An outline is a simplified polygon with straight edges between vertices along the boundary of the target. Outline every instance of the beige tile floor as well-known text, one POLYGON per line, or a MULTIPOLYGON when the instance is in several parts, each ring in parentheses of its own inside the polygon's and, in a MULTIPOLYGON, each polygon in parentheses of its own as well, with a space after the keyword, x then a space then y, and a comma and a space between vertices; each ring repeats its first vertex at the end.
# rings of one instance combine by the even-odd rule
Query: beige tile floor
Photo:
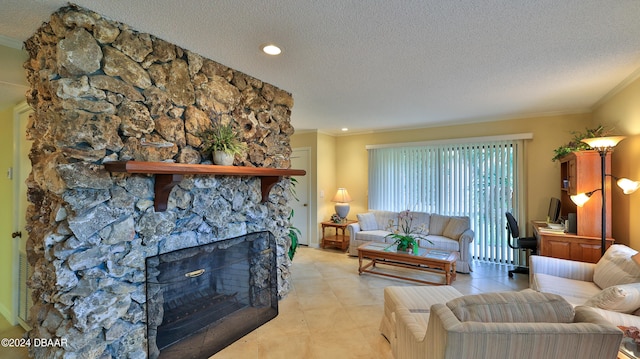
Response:
MULTIPOLYGON (((213 359, 258 358, 310 358, 314 359, 369 358, 392 359, 389 343, 380 334, 378 330, 383 311, 383 289, 388 286, 407 285, 416 285, 415 283, 367 274, 357 275, 358 260, 339 251, 301 247, 295 256, 292 267, 293 291, 279 303, 279 316, 212 357, 213 359)), ((513 279, 508 278, 506 266, 482 263, 474 263, 472 274, 458 274, 452 285, 464 294, 523 289, 528 288, 528 276, 515 274, 513 279)))
MULTIPOLYGON (((392 359, 389 343, 380 335, 378 330, 383 311, 383 290, 385 286, 417 285, 411 282, 367 274, 359 276, 357 272, 358 260, 338 250, 301 247, 295 256, 291 270, 293 288, 287 297, 279 302, 279 315, 272 320, 215 355, 211 359, 266 359, 270 358, 339 359, 345 358, 352 359, 367 358, 392 359)), ((528 277, 516 274, 511 280, 507 275, 508 266, 476 262, 473 266, 474 271, 470 274, 459 274, 452 285, 465 295, 486 292, 524 289, 528 287, 528 277)), ((0 317, 0 338, 15 338, 22 335, 21 327, 12 327, 0 317)), ((0 347, 0 358, 27 358, 25 351, 13 351, 0 347)))
MULTIPOLYGON (((21 338, 25 331, 19 325, 13 326, 2 316, 0 314, 0 339, 17 339, 21 338)), ((16 359, 24 358, 28 358, 27 349, 25 348, 7 346, 4 342, 0 347, 0 358, 18 358, 16 359)))

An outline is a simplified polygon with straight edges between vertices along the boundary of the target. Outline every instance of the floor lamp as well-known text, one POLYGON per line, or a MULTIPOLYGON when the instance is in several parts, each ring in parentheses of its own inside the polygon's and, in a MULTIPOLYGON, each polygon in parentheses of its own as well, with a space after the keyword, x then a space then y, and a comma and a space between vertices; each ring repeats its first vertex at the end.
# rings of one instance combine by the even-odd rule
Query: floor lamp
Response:
MULTIPOLYGON (((571 200, 578 206, 582 207, 593 193, 600 191, 602 195, 601 224, 601 247, 602 255, 604 255, 606 248, 606 195, 605 180, 607 175, 606 172, 606 159, 607 153, 612 152, 614 147, 626 137, 623 136, 612 136, 608 137, 585 138, 582 141, 598 152, 601 160, 601 187, 590 192, 585 193, 581 193, 577 195, 571 196, 571 200)), ((623 189, 627 194, 627 189, 623 189)), ((618 185, 621 186, 619 179, 618 185)), ((631 180, 623 179, 632 182, 631 180)))

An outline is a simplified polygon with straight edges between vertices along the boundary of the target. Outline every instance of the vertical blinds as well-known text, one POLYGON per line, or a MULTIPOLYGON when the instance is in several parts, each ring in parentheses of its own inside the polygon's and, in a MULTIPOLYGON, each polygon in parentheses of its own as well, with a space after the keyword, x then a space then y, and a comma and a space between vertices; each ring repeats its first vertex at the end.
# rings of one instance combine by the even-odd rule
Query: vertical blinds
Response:
POLYGON ((377 148, 369 148, 369 208, 395 211, 408 210, 455 216, 468 216, 476 236, 472 245, 472 255, 477 259, 505 263, 518 263, 518 256, 507 246, 508 236, 506 230, 505 211, 515 212, 516 218, 523 218, 518 201, 523 187, 521 184, 522 140, 503 140, 499 141, 469 143, 377 148))

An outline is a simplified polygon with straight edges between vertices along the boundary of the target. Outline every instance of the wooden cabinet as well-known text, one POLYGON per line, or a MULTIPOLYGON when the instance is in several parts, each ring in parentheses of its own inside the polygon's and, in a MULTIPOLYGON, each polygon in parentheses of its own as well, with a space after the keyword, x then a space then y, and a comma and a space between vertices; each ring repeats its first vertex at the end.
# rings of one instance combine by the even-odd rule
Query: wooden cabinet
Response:
MULTIPOLYGON (((579 207, 571 201, 570 196, 593 191, 601 188, 601 158, 599 153, 595 151, 579 151, 567 155, 560 159, 561 217, 566 220, 570 214, 576 214, 576 233, 560 233, 544 229, 546 222, 532 221, 534 235, 538 241, 538 250, 540 255, 572 260, 595 263, 600 259, 602 251, 602 191, 595 191, 583 207, 579 207)), ((607 249, 614 241, 611 237, 611 176, 606 176, 604 190, 606 194, 606 229, 605 233, 607 249)), ((605 171, 610 171, 611 161, 611 156, 609 152, 605 160, 605 171)))
MULTIPOLYGON (((579 151, 567 155, 560 159, 561 215, 564 219, 568 218, 569 213, 576 213, 577 223, 577 236, 601 237, 602 224, 601 223, 602 195, 600 191, 595 192, 583 207, 578 207, 571 201, 570 196, 595 190, 601 188, 601 159, 599 153, 595 151, 579 151)), ((611 177, 607 175, 605 179, 606 203, 606 237, 611 237, 611 177)), ((608 153, 606 159, 606 171, 610 173, 611 165, 611 153, 608 153)))

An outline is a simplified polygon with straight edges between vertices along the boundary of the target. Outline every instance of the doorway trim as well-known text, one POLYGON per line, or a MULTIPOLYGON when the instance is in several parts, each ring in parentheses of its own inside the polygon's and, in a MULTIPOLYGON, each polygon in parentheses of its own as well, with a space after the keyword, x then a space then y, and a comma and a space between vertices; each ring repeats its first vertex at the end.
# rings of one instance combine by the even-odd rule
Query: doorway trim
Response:
MULTIPOLYGON (((13 183, 13 203, 12 207, 14 208, 13 218, 12 232, 20 231, 19 217, 20 185, 19 181, 20 177, 20 148, 22 135, 20 131, 21 125, 20 121, 24 114, 32 110, 30 106, 25 102, 20 103, 13 108, 13 164, 11 176, 13 183)), ((11 282, 12 293, 11 314, 5 318, 10 319, 10 324, 14 325, 18 324, 19 302, 19 290, 20 288, 19 277, 20 238, 11 238, 12 254, 12 284, 11 282)))
POLYGON ((312 179, 310 171, 311 163, 311 147, 299 147, 295 148, 292 148, 292 157, 294 152, 301 155, 305 156, 305 162, 308 168, 305 168, 307 177, 306 186, 306 192, 307 198, 303 199, 298 199, 304 203, 309 203, 306 218, 306 233, 302 234, 305 235, 308 240, 306 245, 309 246, 316 245, 314 239, 315 239, 312 235, 312 228, 316 228, 312 224, 311 219, 313 215, 313 209, 316 204, 312 202, 311 189, 312 188, 311 179, 312 179))

